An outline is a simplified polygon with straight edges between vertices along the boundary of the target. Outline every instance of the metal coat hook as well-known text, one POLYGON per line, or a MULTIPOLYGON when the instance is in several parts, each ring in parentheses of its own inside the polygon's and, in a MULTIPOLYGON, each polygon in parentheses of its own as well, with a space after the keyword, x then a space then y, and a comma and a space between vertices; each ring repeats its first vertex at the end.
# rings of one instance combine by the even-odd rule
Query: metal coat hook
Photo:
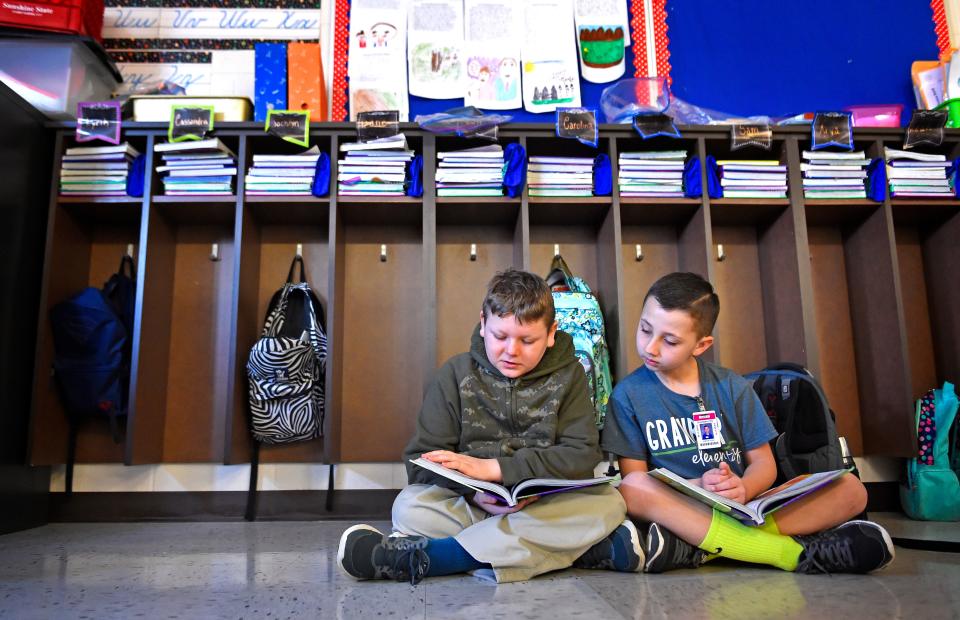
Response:
POLYGON ((387 248, 386 244, 381 244, 380 247, 380 261, 382 262, 386 262, 387 260, 387 248))
POLYGON ((560 255, 560 245, 558 244, 554 244, 554 257, 559 257, 560 255))
POLYGON ((643 261, 644 257, 641 244, 636 244, 635 249, 636 254, 635 252, 636 261, 638 262, 643 261))
POLYGON ((303 254, 303 247, 302 243, 298 243, 296 244, 295 257, 297 257, 302 258, 303 254))
POLYGON ((477 259, 477 247, 475 243, 471 243, 470 246, 470 261, 476 261, 477 259))
POLYGON ((725 260, 726 258, 725 252, 724 249, 723 244, 717 244, 717 260, 721 262, 725 260))
POLYGON ((218 243, 212 243, 209 258, 212 261, 216 262, 220 260, 220 249, 218 243))
POLYGON ((128 244, 126 250, 126 256, 133 258, 135 253, 135 248, 134 244, 128 244))

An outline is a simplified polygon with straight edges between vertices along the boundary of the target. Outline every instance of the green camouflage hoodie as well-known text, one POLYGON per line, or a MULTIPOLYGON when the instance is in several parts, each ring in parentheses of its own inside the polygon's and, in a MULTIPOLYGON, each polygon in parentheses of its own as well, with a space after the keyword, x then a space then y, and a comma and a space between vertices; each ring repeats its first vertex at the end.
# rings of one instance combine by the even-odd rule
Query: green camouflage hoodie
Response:
POLYGON ((498 458, 505 486, 510 486, 524 479, 536 477, 571 478, 589 478, 602 456, 585 374, 575 354, 571 337, 560 330, 556 334, 554 346, 547 349, 539 364, 530 372, 516 379, 505 378, 487 358, 478 325, 472 336, 470 352, 454 356, 440 368, 426 395, 417 421, 415 434, 403 453, 410 484, 433 484, 466 492, 464 487, 408 462, 431 450, 444 449, 481 458, 498 458))

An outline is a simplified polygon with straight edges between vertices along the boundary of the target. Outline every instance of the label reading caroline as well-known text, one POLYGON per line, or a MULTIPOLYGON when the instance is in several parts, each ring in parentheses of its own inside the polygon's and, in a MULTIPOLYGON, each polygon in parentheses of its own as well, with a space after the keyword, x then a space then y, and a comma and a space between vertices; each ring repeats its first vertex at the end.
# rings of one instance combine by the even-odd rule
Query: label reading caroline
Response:
POLYGON ((743 148, 752 146, 761 148, 765 150, 770 150, 772 146, 772 127, 768 124, 733 124, 731 138, 731 151, 735 151, 743 148))
POLYGON ((816 112, 812 126, 812 140, 811 151, 833 146, 848 150, 853 150, 852 117, 852 112, 816 112))
POLYGON ((310 110, 269 110, 266 117, 265 131, 286 141, 305 147, 309 147, 309 130, 310 110))
POLYGON ((944 129, 949 113, 945 110, 914 110, 906 134, 903 149, 909 149, 920 144, 928 144, 934 146, 938 146, 942 144, 944 137, 944 129))
POLYGON ((109 101, 107 102, 78 102, 76 133, 76 142, 86 142, 94 140, 101 140, 113 144, 119 144, 121 128, 121 110, 119 101, 109 101))
POLYGON ((168 131, 168 138, 170 142, 179 142, 189 140, 203 140, 214 127, 214 106, 176 106, 172 108, 170 124, 168 131))
POLYGON ((584 108, 557 108, 556 132, 558 137, 575 139, 585 144, 596 147, 598 143, 598 128, 595 110, 584 108))
POLYGON ((399 111, 395 110, 386 110, 382 111, 374 111, 358 112, 356 121, 358 138, 359 142, 367 142, 378 139, 391 137, 399 134, 399 111))

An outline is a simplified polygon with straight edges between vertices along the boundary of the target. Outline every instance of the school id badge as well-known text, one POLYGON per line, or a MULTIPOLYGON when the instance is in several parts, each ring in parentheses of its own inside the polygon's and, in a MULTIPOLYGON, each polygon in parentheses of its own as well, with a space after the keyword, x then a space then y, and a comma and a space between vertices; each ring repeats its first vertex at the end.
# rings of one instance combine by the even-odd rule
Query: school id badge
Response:
POLYGON ((722 439, 720 431, 720 422, 714 410, 696 412, 692 414, 695 425, 697 446, 699 450, 714 449, 722 447, 722 439))

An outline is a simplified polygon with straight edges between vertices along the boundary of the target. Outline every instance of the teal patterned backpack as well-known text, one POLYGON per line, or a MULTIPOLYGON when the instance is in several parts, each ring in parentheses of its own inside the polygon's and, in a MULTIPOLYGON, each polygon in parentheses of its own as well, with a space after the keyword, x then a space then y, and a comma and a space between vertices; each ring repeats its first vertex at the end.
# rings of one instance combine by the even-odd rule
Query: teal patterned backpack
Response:
POLYGON ((605 338, 604 321, 598 300, 592 293, 590 288, 581 278, 573 276, 563 258, 558 255, 553 260, 550 273, 546 279, 553 295, 558 328, 572 336, 576 353, 586 373, 596 414, 595 420, 598 427, 602 428, 608 406, 612 385, 608 347, 605 338))
POLYGON ((913 519, 940 521, 960 521, 960 479, 955 468, 957 463, 957 423, 958 399, 952 383, 946 381, 941 389, 931 389, 916 402, 916 422, 918 454, 907 461, 907 479, 900 487, 901 502, 905 513, 913 519))

